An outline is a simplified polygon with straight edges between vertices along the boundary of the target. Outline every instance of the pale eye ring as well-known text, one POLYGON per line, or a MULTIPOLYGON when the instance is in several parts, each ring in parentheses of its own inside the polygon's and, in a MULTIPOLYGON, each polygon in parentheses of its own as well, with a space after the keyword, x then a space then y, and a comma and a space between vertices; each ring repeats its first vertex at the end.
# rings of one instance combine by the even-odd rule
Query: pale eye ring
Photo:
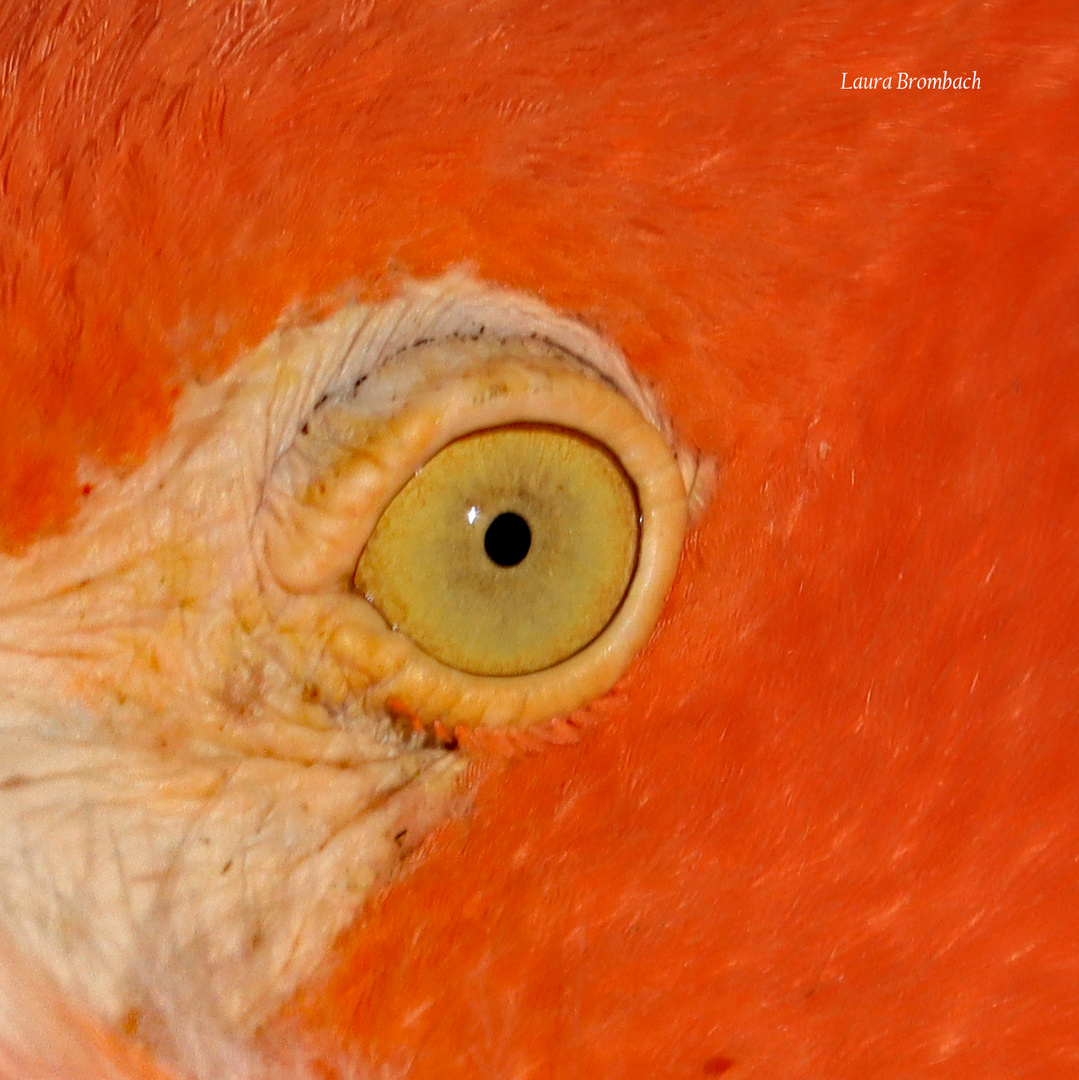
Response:
POLYGON ((415 347, 386 364, 350 398, 327 403, 301 445, 288 475, 301 478, 266 536, 266 560, 280 583, 293 592, 323 595, 332 653, 361 688, 366 706, 448 725, 528 722, 566 714, 610 689, 649 638, 677 568, 688 513, 682 475, 666 438, 626 397, 586 365, 543 341, 478 339, 443 341, 415 347))

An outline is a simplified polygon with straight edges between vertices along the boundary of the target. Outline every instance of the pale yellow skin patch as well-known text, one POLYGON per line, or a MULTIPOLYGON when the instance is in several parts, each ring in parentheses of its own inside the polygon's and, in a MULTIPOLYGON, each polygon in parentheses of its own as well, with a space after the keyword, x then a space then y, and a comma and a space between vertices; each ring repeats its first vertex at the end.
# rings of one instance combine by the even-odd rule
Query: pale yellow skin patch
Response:
POLYGON ((630 440, 617 455, 642 492, 641 566, 622 605, 653 621, 677 557, 687 500, 697 489, 697 459, 672 440, 658 412, 609 343, 533 300, 455 276, 411 286, 383 306, 350 305, 318 325, 281 329, 210 386, 188 388, 167 436, 137 471, 125 477, 94 476, 94 490, 70 530, 0 562, 0 953, 21 959, 0 965, 0 1057, 50 1061, 43 1019, 23 1006, 20 964, 64 998, 140 1035, 196 1076, 236 1075, 237 1046, 308 976, 375 887, 453 806, 461 756, 402 735, 387 721, 386 702, 395 695, 416 703, 418 715, 500 722, 547 717, 588 700, 614 682, 633 654, 599 647, 588 677, 569 669, 606 635, 555 669, 553 694, 543 672, 504 681, 503 694, 481 679, 460 686, 377 613, 350 584, 368 532, 414 466, 467 429, 522 421, 570 425, 561 406, 595 413, 592 391, 605 396, 600 424, 642 432, 643 473, 630 440), (517 370, 492 376, 495 355, 515 340, 517 370), (647 522, 666 497, 674 508, 668 532, 647 522), (654 586, 637 594, 643 570, 654 586))

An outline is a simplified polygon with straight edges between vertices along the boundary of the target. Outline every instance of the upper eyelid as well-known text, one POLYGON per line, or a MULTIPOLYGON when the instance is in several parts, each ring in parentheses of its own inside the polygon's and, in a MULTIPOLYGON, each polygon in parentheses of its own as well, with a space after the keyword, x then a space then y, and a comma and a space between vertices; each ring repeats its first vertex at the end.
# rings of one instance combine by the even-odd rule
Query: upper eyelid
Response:
POLYGON ((620 353, 579 322, 551 311, 529 295, 485 285, 459 272, 428 281, 406 283, 397 297, 377 305, 349 304, 314 328, 306 325, 277 330, 276 348, 286 356, 294 350, 302 350, 303 384, 298 394, 293 387, 275 395, 270 414, 271 437, 277 457, 288 447, 292 436, 328 399, 349 397, 375 370, 417 346, 442 340, 475 339, 482 335, 497 339, 536 339, 578 359, 629 399, 647 416, 651 403, 640 389, 620 353), (312 328, 321 340, 311 340, 312 328))
POLYGON ((268 409, 266 479, 324 402, 351 396, 372 372, 418 345, 452 339, 475 339, 482 335, 495 339, 531 339, 583 364, 595 376, 624 396, 664 436, 676 458, 688 495, 691 517, 695 517, 706 501, 715 473, 714 463, 701 457, 679 440, 650 392, 631 371, 621 351, 579 320, 555 312, 533 296, 479 282, 459 270, 432 280, 408 282, 394 299, 375 305, 350 304, 317 326, 317 340, 311 340, 312 326, 279 329, 275 346, 285 354, 302 353, 296 360, 300 369, 290 376, 301 380, 299 393, 293 385, 275 393, 268 409))

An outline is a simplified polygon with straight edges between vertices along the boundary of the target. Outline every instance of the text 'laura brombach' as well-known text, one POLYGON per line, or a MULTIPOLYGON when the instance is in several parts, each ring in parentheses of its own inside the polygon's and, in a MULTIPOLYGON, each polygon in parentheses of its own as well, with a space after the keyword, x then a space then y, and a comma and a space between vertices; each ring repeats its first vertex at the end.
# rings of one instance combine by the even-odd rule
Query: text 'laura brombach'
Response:
POLYGON ((856 76, 851 82, 851 73, 843 71, 841 89, 880 89, 884 90, 897 89, 964 90, 981 88, 980 79, 975 69, 972 73, 953 77, 945 70, 941 76, 927 77, 917 77, 905 72, 898 72, 894 75, 882 76, 856 76))

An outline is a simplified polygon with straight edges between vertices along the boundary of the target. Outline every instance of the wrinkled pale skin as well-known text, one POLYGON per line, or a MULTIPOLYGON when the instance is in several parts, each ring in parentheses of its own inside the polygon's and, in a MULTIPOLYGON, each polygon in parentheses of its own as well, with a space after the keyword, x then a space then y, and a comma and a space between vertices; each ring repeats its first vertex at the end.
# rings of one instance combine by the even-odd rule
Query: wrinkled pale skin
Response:
MULTIPOLYGON (((695 459, 683 449, 670 453, 657 412, 614 352, 591 334, 525 298, 452 278, 412 289, 381 308, 350 306, 320 324, 281 330, 210 386, 188 388, 167 438, 135 473, 123 479, 100 477, 75 526, 0 564, 0 937, 69 995, 178 1060, 199 1056, 190 1047, 249 1035, 315 966, 370 892, 451 808, 463 758, 396 730, 381 707, 391 690, 421 713, 432 667, 408 681, 419 650, 386 627, 348 581, 368 528, 402 481, 395 447, 413 417, 430 418, 433 369, 471 357, 469 393, 485 384, 504 415, 522 393, 505 379, 514 371, 559 393, 530 397, 524 418, 568 421, 547 413, 555 399, 608 402, 607 424, 633 419, 622 457, 642 491, 645 585, 634 583, 620 616, 647 621, 618 631, 631 646, 598 651, 599 681, 580 669, 554 676, 559 694, 532 693, 530 719, 553 715, 568 680, 579 682, 574 705, 606 689, 647 637, 678 557, 695 459), (383 493, 350 520, 333 500, 289 502, 295 480, 356 498, 354 446, 339 442, 352 471, 325 450, 341 409, 379 435, 375 456, 361 452, 363 474, 383 493), (577 352, 515 345, 516 369, 496 361, 502 339, 540 335, 577 352), (450 339, 449 360, 427 347, 417 363, 401 349, 429 338, 450 339), (638 441, 659 464, 654 492, 632 456, 638 441), (352 393, 384 361, 396 380, 372 378, 367 396, 352 393), (336 569, 342 520, 350 550, 343 575, 336 569)), ((0 981, 0 1039, 35 1054, 16 1019, 17 987, 0 981)), ((517 691, 508 710, 496 700, 503 684, 487 679, 490 701, 468 718, 521 716, 517 691)), ((461 432, 435 425, 427 453, 461 432)), ((480 412, 474 400, 454 413, 459 427, 480 412)), ((473 697, 448 684, 443 697, 473 697)))

